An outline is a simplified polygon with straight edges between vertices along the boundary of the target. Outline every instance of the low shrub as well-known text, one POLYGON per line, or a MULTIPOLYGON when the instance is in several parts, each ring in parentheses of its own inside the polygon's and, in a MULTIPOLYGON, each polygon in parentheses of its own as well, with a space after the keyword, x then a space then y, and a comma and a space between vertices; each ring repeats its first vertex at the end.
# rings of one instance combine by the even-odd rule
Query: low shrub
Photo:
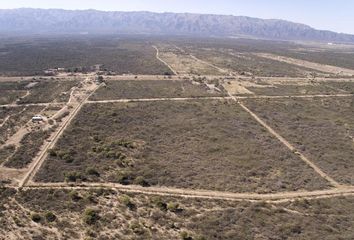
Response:
POLYGON ((99 212, 97 209, 88 208, 86 209, 85 210, 83 214, 83 222, 89 225, 94 225, 92 224, 98 223, 96 222, 100 219, 99 212))
POLYGON ((54 222, 57 218, 55 214, 51 212, 46 212, 45 217, 46 221, 49 222, 54 222))
POLYGON ((126 195, 122 195, 120 198, 120 202, 131 210, 134 210, 136 207, 136 205, 132 202, 130 197, 126 195))
POLYGON ((32 213, 31 216, 31 220, 37 223, 41 222, 42 220, 42 216, 38 213, 32 213))

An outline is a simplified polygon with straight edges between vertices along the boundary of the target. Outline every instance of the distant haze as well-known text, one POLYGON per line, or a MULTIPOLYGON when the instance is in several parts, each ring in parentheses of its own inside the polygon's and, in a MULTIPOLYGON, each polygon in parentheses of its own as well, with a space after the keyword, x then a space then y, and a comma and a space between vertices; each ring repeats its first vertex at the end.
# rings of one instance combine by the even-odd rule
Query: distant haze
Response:
POLYGON ((307 24, 318 29, 323 29, 346 33, 354 34, 354 16, 353 12, 354 6, 354 1, 350 0, 298 0, 294 1, 290 0, 251 0, 247 1, 243 0, 127 0, 29 0, 4 0, 0 2, 0 9, 29 8, 80 10, 90 9, 94 9, 106 11, 137 11, 166 12, 215 14, 256 17, 266 19, 280 19, 307 24))
POLYGON ((78 34, 83 32, 93 34, 146 34, 200 36, 227 37, 248 37, 268 39, 287 40, 321 41, 328 42, 341 42, 354 43, 354 35, 343 34, 327 31, 322 31, 316 30, 306 25, 280 20, 266 20, 255 18, 224 15, 169 13, 135 12, 106 12, 94 10, 76 11, 61 10, 25 9, 16 9, 12 10, 0 10, 0 32, 14 34, 78 34))

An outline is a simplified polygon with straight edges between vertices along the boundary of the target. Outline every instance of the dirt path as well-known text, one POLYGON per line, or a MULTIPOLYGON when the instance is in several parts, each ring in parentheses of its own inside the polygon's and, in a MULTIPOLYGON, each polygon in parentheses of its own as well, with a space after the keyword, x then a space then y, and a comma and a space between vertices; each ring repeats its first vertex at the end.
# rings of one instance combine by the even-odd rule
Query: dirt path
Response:
POLYGON ((145 98, 139 99, 125 99, 107 100, 88 101, 86 103, 90 104, 99 103, 120 103, 137 102, 141 102, 160 101, 179 101, 198 100, 219 100, 232 99, 229 97, 189 97, 185 98, 149 98, 143 99, 145 98))
MULTIPOLYGON (((92 89, 91 93, 86 95, 83 99, 82 101, 78 102, 77 106, 75 107, 69 115, 62 123, 62 124, 55 133, 53 137, 51 137, 51 141, 44 147, 36 160, 32 162, 28 170, 28 171, 22 180, 20 181, 19 186, 21 188, 27 184, 27 182, 33 178, 41 166, 45 159, 46 159, 48 150, 54 147, 56 143, 66 128, 74 118, 89 98, 101 85, 99 85, 92 89)), ((85 89, 84 91, 88 90, 89 89, 85 89)))
POLYGON ((37 106, 53 106, 67 104, 64 102, 60 102, 56 103, 39 103, 23 104, 10 104, 0 105, 0 108, 7 107, 5 108, 12 107, 20 107, 37 106))
POLYGON ((241 201, 243 200, 254 201, 291 201, 300 198, 306 198, 310 199, 317 198, 324 198, 349 195, 354 195, 354 186, 337 188, 327 190, 307 191, 286 192, 262 194, 254 193, 238 193, 217 191, 182 189, 167 187, 145 187, 134 185, 124 185, 112 183, 83 183, 79 184, 61 183, 31 183, 22 189, 53 189, 57 188, 62 189, 81 189, 104 188, 108 188, 115 189, 120 191, 153 195, 169 196, 173 196, 189 198, 214 199, 223 200, 241 201))
POLYGON ((260 57, 266 58, 277 61, 283 62, 297 66, 309 68, 323 72, 339 75, 349 76, 353 76, 354 74, 354 70, 329 65, 321 64, 304 60, 287 57, 272 54, 268 53, 254 53, 254 55, 256 55, 260 57))
POLYGON ((195 56, 191 54, 189 54, 191 58, 206 65, 216 69, 222 73, 225 73, 226 75, 227 76, 234 75, 233 72, 226 70, 215 65, 200 59, 195 56))
POLYGON ((159 50, 156 46, 152 46, 156 51, 156 58, 165 65, 172 71, 174 75, 178 75, 178 74, 169 64, 159 57, 159 50))
POLYGON ((235 98, 240 100, 245 99, 268 99, 291 98, 320 98, 343 97, 353 97, 354 95, 354 94, 340 94, 324 95, 318 94, 320 95, 295 95, 273 96, 264 95, 240 96, 235 96, 229 97, 231 96, 217 97, 196 97, 174 98, 150 98, 130 99, 126 99, 104 100, 90 100, 85 103, 91 104, 100 103, 119 103, 138 102, 161 101, 177 101, 200 100, 228 100, 233 99, 235 98))
POLYGON ((4 126, 9 119, 10 119, 11 115, 7 115, 9 116, 6 116, 2 123, 0 124, 0 128, 4 126))
POLYGON ((270 99, 289 98, 322 98, 341 97, 353 97, 354 95, 354 94, 317 94, 313 95, 278 95, 274 96, 268 95, 262 95, 244 96, 236 96, 233 98, 240 99, 270 99))

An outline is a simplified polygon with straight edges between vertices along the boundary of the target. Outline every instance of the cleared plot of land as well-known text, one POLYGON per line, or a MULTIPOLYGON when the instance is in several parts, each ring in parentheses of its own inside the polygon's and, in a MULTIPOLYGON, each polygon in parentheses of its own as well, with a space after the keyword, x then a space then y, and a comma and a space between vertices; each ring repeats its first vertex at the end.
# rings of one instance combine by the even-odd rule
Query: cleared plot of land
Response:
POLYGON ((86 37, 61 38, 23 39, 15 41, 3 41, 4 45, 0 47, 0 51, 5 53, 0 55, 0 74, 10 76, 19 76, 42 75, 44 70, 54 68, 64 68, 71 72, 80 71, 91 71, 91 67, 95 65, 101 65, 102 70, 112 71, 118 74, 173 74, 163 63, 156 59, 156 51, 151 47, 151 43, 147 41, 134 39, 114 38, 86 37))
POLYGON ((306 61, 304 60, 287 57, 272 54, 268 53, 259 53, 256 55, 265 58, 290 64, 297 65, 297 66, 310 68, 318 71, 325 72, 338 75, 353 76, 354 74, 354 70, 350 69, 347 69, 339 67, 321 64, 313 62, 306 61))
POLYGON ((278 84, 274 84, 272 85, 263 85, 260 87, 253 86, 249 87, 247 87, 247 89, 257 95, 281 96, 295 95, 320 95, 337 94, 341 94, 344 92, 343 91, 336 89, 330 87, 323 84, 318 84, 298 85, 278 84))
POLYGON ((107 190, 80 190, 76 191, 62 190, 29 190, 18 192, 8 189, 0 189, 0 234, 5 240, 14 235, 19 239, 78 239, 82 237, 98 239, 206 239, 214 240, 253 239, 353 239, 354 235, 352 224, 354 220, 353 210, 354 202, 354 197, 345 197, 317 200, 301 200, 289 203, 277 204, 242 202, 230 202, 169 197, 158 197, 135 194, 125 194, 107 190))
POLYGON ((207 63, 199 60, 189 54, 185 52, 181 49, 170 45, 159 45, 158 47, 159 51, 159 55, 161 59, 162 59, 167 63, 179 74, 208 75, 224 75, 228 74, 228 71, 223 70, 217 67, 207 63))
POLYGON ((325 84, 331 87, 343 90, 349 93, 350 93, 354 94, 354 82, 328 82, 325 84))
POLYGON ((220 190, 240 192, 268 192, 307 189, 317 189, 326 187, 327 183, 318 176, 293 153, 289 151, 279 142, 269 134, 235 103, 224 101, 193 101, 191 102, 153 102, 118 104, 94 104, 86 105, 58 142, 36 177, 36 181, 54 182, 83 180, 88 181, 111 181, 126 184, 158 185, 185 188, 220 190))
POLYGON ((354 144, 353 140, 354 130, 354 98, 347 98, 315 99, 310 100, 298 99, 264 100, 249 100, 245 101, 247 106, 290 142, 294 145, 319 166, 322 170, 341 183, 346 184, 354 184, 354 158, 354 144))
POLYGON ((349 48, 336 48, 336 46, 332 47, 314 46, 316 47, 301 46, 299 47, 286 49, 280 51, 275 49, 271 52, 275 54, 297 59, 300 59, 311 62, 315 62, 321 64, 335 66, 343 68, 348 69, 354 70, 354 50, 352 46, 349 48))
POLYGON ((251 75, 267 77, 305 77, 309 75, 314 70, 303 67, 299 67, 294 65, 265 58, 257 56, 253 54, 245 52, 236 52, 232 50, 225 49, 221 49, 189 48, 187 52, 190 52, 197 57, 203 60, 225 69, 228 69, 241 75, 251 75))
MULTIPOLYGON (((268 53, 317 63, 325 65, 329 65, 354 70, 354 51, 352 46, 335 45, 331 46, 324 44, 300 44, 291 42, 277 41, 242 39, 210 39, 201 38, 197 39, 175 39, 175 44, 191 52, 199 58, 203 59, 198 53, 205 55, 209 51, 211 56, 218 56, 212 52, 216 50, 219 52, 228 52, 239 56, 235 65, 230 63, 230 69, 235 66, 235 71, 241 70, 247 72, 252 72, 256 70, 262 74, 279 76, 279 75, 299 77, 307 72, 315 72, 320 75, 322 71, 315 71, 308 66, 300 67, 295 65, 259 57, 254 59, 259 59, 254 61, 247 61, 246 57, 252 58, 251 53, 268 53), (265 66, 263 62, 271 63, 265 69, 258 66, 265 66)), ((220 65, 213 63, 226 69, 226 65, 219 59, 220 65)))
POLYGON ((107 85, 97 90, 92 96, 90 100, 105 100, 126 99, 149 98, 157 98, 180 97, 191 97, 214 96, 221 96, 225 95, 225 94, 214 89, 210 90, 206 84, 202 83, 189 81, 185 81, 159 80, 145 80, 119 81, 111 80, 107 81, 107 85))

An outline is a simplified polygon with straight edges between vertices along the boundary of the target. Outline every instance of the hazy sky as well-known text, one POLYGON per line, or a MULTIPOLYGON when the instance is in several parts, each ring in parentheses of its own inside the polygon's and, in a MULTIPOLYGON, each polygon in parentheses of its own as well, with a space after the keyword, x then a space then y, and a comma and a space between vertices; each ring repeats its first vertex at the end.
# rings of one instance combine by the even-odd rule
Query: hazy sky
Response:
POLYGON ((0 8, 6 9, 23 7, 42 8, 84 9, 92 9, 116 11, 139 11, 144 10, 158 12, 181 12, 204 13, 226 14, 247 16, 263 18, 275 18, 288 20, 307 24, 319 29, 333 30, 333 31, 350 33, 354 34, 354 0, 0 0, 0 8))

